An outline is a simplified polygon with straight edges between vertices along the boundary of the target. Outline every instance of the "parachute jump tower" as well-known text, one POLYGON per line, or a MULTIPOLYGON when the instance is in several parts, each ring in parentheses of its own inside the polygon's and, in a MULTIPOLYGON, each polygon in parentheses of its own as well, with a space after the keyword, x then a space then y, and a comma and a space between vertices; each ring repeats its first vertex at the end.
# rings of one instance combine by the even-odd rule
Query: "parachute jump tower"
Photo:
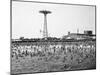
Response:
POLYGON ((38 12, 44 14, 44 21, 43 34, 43 38, 48 38, 48 34, 47 23, 47 14, 50 14, 51 12, 52 11, 42 10, 38 12))

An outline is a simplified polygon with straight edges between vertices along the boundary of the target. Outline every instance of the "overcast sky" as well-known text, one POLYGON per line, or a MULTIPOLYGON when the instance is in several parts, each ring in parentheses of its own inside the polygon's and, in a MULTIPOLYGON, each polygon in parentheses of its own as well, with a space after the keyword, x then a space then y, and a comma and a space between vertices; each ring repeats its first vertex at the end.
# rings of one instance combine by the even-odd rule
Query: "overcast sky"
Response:
POLYGON ((28 38, 40 38, 42 37, 42 33, 40 33, 40 30, 43 30, 44 18, 43 14, 39 13, 40 10, 48 10, 52 12, 52 13, 47 15, 47 25, 49 36, 56 37, 62 37, 63 35, 67 35, 68 31, 70 31, 72 33, 76 33, 78 28, 79 30, 79 32, 82 33, 85 31, 83 30, 92 30, 94 34, 95 32, 95 7, 93 6, 87 6, 71 5, 55 4, 39 3, 23 2, 19 2, 13 1, 12 4, 12 38, 15 39, 16 39, 23 36, 23 37, 28 38))

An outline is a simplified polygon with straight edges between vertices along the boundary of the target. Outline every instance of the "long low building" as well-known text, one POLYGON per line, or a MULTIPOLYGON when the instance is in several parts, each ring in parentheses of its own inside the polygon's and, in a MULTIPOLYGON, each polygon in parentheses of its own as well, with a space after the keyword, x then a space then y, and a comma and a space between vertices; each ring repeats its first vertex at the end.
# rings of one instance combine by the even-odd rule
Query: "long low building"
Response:
POLYGON ((66 39, 78 39, 76 40, 81 39, 95 39, 96 37, 96 35, 92 34, 92 31, 84 31, 84 33, 72 33, 68 32, 68 35, 65 35, 61 38, 66 39))

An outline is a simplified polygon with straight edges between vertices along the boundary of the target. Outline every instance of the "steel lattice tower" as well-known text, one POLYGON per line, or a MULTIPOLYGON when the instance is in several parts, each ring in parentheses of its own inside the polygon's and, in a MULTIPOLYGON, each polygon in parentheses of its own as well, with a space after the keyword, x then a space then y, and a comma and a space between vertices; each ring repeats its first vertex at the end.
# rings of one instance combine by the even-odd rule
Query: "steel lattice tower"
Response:
POLYGON ((44 14, 44 22, 43 33, 43 37, 46 38, 48 37, 48 33, 47 24, 47 14, 50 14, 51 12, 52 11, 42 10, 38 12, 40 12, 40 13, 44 14))

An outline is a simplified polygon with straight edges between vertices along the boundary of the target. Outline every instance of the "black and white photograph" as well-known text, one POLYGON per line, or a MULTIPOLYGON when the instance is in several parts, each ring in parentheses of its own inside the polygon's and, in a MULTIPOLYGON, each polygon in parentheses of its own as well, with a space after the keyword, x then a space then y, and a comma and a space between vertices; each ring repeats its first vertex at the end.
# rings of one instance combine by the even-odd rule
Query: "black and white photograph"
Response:
POLYGON ((11 43, 10 58, 11 62, 10 64, 11 70, 11 74, 28 74, 43 73, 72 71, 87 70, 91 70, 96 69, 96 6, 94 5, 88 5, 74 4, 60 3, 46 2, 32 1, 16 0, 12 0, 11 3, 11 27, 10 25, 11 31, 11 43))

